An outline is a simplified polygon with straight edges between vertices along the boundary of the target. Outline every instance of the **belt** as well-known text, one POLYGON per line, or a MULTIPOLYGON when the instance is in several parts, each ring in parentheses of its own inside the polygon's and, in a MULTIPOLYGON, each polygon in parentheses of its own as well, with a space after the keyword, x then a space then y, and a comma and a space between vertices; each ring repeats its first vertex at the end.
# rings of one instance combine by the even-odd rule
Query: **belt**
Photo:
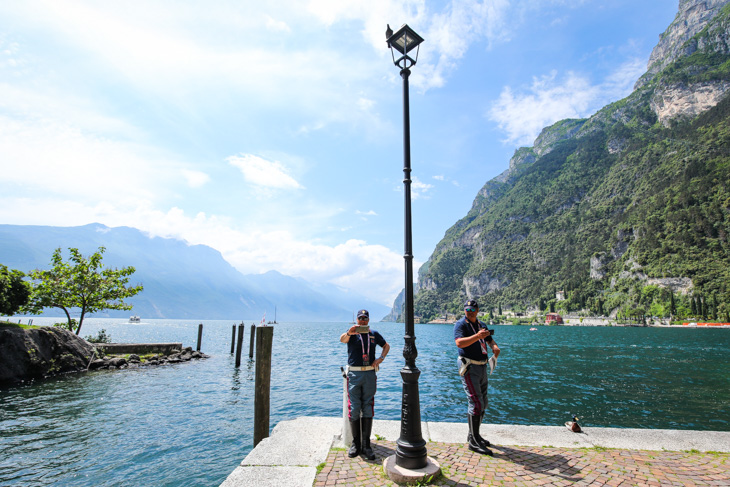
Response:
POLYGON ((483 365, 487 364, 488 360, 478 361, 479 360, 474 360, 464 357, 462 357, 462 361, 463 360, 468 364, 483 365))
POLYGON ((348 366, 349 371, 366 371, 375 370, 375 366, 348 366))

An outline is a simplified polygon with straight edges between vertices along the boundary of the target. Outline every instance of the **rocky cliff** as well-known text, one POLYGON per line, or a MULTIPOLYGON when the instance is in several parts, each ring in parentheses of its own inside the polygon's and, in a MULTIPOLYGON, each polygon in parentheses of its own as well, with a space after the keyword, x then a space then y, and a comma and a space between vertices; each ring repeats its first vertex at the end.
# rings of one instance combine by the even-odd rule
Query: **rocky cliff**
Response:
POLYGON ((0 385, 6 385, 29 380, 38 379, 64 373, 86 370, 96 349, 89 342, 64 329, 49 327, 43 327, 28 329, 12 326, 0 325, 0 385))
POLYGON ((730 102, 726 95, 730 87, 730 0, 681 0, 677 16, 653 51, 646 71, 629 97, 610 104, 586 120, 564 120, 544 129, 531 147, 518 148, 506 171, 484 185, 475 198, 470 212, 451 227, 419 272, 415 301, 416 315, 427 321, 446 310, 457 313, 464 298, 476 298, 489 306, 525 308, 554 300, 557 290, 566 296, 564 305, 570 309, 589 308, 600 314, 619 305, 659 313, 659 301, 687 307, 690 300, 676 301, 668 293, 676 292, 704 303, 714 303, 714 312, 730 313, 730 261, 730 102))

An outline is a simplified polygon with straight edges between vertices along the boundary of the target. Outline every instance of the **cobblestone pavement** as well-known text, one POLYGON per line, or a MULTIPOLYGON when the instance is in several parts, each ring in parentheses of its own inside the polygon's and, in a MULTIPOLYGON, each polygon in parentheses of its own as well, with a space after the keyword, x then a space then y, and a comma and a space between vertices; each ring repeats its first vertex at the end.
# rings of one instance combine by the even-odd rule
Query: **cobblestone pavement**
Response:
MULTIPOLYGON (((427 446, 429 456, 439 462, 442 468, 442 476, 431 481, 429 485, 462 487, 499 485, 512 486, 565 486, 572 485, 589 486, 730 486, 730 453, 712 453, 607 449, 602 447, 573 449, 565 448, 537 447, 493 446, 494 458, 470 452, 463 444, 429 442, 427 446)), ((344 449, 332 448, 315 479, 314 487, 337 486, 397 486, 384 474, 382 464, 384 459, 395 453, 396 443, 391 441, 377 441, 372 444, 378 459, 369 462, 360 457, 350 459, 344 449)))

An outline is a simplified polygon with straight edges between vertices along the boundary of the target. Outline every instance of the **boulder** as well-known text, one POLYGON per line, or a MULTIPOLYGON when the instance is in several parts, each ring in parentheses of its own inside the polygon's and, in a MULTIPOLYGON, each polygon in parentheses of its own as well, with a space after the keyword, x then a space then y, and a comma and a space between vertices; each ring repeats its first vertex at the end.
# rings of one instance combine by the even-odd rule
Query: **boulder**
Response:
POLYGON ((86 370, 95 352, 93 345, 69 331, 61 328, 51 327, 41 327, 28 329, 12 326, 0 326, 0 384, 4 385, 51 376, 64 373, 86 370))

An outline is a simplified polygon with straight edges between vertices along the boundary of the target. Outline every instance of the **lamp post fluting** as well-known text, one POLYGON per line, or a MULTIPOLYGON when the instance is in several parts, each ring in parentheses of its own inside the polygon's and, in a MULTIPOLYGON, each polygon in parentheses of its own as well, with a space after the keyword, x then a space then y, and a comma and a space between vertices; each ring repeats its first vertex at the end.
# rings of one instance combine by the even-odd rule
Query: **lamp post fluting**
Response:
POLYGON ((394 34, 389 26, 386 32, 387 42, 392 52, 394 64, 401 69, 400 74, 403 80, 403 98, 404 194, 405 223, 404 227, 405 295, 403 314, 405 326, 404 346, 403 355, 406 363, 400 373, 403 381, 402 390, 401 429, 396 449, 396 464, 400 467, 411 470, 421 469, 427 466, 427 454, 426 443, 422 437, 419 390, 418 385, 420 370, 416 367, 417 349, 415 343, 413 282, 413 259, 412 246, 410 133, 409 100, 409 85, 410 67, 416 64, 418 49, 414 59, 408 54, 424 40, 405 24, 394 34), (400 58, 396 59, 396 50, 400 58))

